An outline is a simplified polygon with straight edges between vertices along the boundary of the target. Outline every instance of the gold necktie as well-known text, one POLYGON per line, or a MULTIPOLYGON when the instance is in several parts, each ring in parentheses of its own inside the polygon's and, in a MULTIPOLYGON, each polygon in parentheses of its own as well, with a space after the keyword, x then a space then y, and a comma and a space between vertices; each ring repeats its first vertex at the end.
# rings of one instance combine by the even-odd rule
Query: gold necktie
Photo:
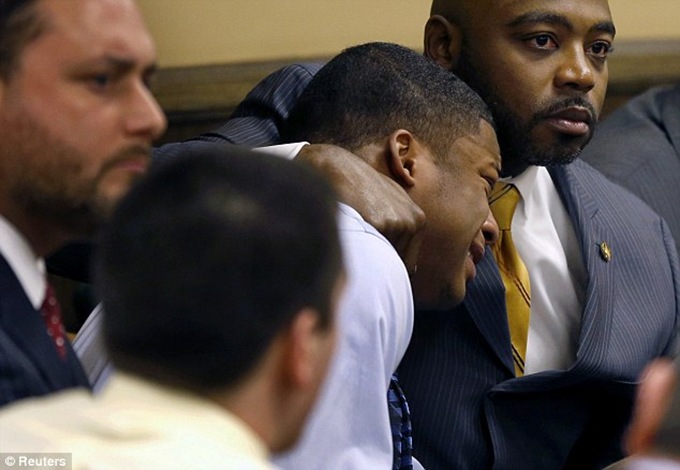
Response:
POLYGON ((514 185, 498 181, 495 186, 489 199, 490 207, 499 227, 499 239, 492 247, 492 251, 497 262, 505 288, 506 304, 516 375, 523 376, 529 325, 531 300, 530 293, 530 285, 528 272, 515 247, 510 230, 515 209, 519 200, 520 194, 514 185))

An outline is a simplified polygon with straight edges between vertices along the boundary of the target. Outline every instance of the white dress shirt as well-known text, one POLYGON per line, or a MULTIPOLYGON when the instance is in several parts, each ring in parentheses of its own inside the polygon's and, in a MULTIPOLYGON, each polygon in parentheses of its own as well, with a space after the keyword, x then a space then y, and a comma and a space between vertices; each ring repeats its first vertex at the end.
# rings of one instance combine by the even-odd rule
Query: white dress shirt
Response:
POLYGON ((390 243, 349 206, 340 203, 339 225, 348 283, 338 311, 338 346, 326 380, 298 447, 291 453, 274 461, 284 469, 299 470, 334 469, 338 470, 391 469, 393 457, 393 447, 387 400, 387 392, 391 376, 403 357, 411 337, 413 325, 413 304, 409 278, 403 263, 390 243))
POLYGON ((39 310, 44 300, 46 289, 46 272, 44 260, 36 256, 25 237, 11 224, 4 217, 0 216, 0 253, 7 262, 22 286, 29 300, 35 309, 39 310))
POLYGON ((511 228, 515 245, 529 272, 531 295, 531 311, 525 370, 525 374, 554 369, 563 370, 569 368, 575 360, 587 278, 577 237, 568 213, 546 168, 537 166, 531 166, 518 176, 507 180, 518 188, 521 197, 514 215, 511 228))

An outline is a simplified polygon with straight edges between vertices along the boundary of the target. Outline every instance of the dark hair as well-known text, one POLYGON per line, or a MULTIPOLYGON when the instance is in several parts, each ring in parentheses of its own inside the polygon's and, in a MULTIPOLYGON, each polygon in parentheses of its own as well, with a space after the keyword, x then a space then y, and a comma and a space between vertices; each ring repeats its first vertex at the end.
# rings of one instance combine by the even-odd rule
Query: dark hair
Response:
POLYGON ((333 59, 316 74, 298 100, 284 125, 283 133, 284 141, 308 141, 312 143, 328 143, 337 145, 352 151, 385 138, 397 129, 404 128, 426 143, 439 158, 444 158, 455 140, 464 135, 478 132, 480 118, 492 123, 492 118, 485 103, 465 83, 424 56, 399 45, 384 43, 370 43, 347 49, 333 59))
POLYGON ((97 290, 104 307, 104 337, 113 362, 120 369, 164 383, 204 392, 234 385, 256 366, 276 335, 286 327, 302 307, 318 309, 323 329, 332 324, 330 298, 342 266, 336 221, 336 199, 329 185, 305 165, 223 144, 196 142, 185 145, 174 160, 159 166, 124 198, 103 233, 95 268, 97 290))
POLYGON ((25 45, 40 35, 45 30, 45 22, 41 17, 36 7, 38 0, 0 0, 0 78, 7 79, 16 67, 20 53, 25 45))

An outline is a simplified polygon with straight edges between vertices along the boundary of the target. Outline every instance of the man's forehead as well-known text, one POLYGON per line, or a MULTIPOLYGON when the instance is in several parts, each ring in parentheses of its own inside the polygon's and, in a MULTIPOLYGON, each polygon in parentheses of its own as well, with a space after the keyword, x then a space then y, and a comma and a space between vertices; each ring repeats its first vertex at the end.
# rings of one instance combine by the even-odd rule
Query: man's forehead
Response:
MULTIPOLYGON (((569 12, 580 12, 582 8, 595 6, 602 8, 603 14, 609 17, 609 11, 608 0, 459 0, 465 10, 470 13, 481 14, 485 15, 492 14, 505 14, 510 15, 532 10, 551 10, 569 12)), ((456 0, 444 0, 443 3, 452 3, 456 0)))
POLYGON ((462 152, 474 156, 477 161, 480 156, 483 157, 480 163, 489 164, 500 170, 501 159, 499 146, 495 130, 486 120, 480 120, 479 128, 475 132, 464 135, 455 140, 453 144, 454 151, 462 152))
POLYGON ((99 56, 112 55, 124 57, 135 62, 155 62, 155 46, 136 5, 130 0, 40 0, 40 11, 46 22, 45 40, 64 42, 64 47, 71 47, 74 53, 80 52, 85 60, 99 56))

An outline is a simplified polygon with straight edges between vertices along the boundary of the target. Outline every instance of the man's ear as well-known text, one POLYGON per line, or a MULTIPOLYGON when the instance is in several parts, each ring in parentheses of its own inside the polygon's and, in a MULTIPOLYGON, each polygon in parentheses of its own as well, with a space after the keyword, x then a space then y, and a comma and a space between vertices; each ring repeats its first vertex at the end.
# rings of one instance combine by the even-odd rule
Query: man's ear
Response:
POLYGON ((304 308, 295 315, 286 334, 284 351, 285 357, 284 362, 285 374, 295 389, 307 388, 315 383, 315 378, 318 374, 318 361, 316 357, 319 350, 320 342, 326 337, 322 333, 319 324, 320 320, 318 312, 310 308, 304 308))
POLYGON ((643 373, 643 378, 638 388, 632 420, 626 434, 625 444, 628 452, 634 454, 647 452, 653 447, 655 438, 671 402, 675 388, 676 378, 675 368, 669 359, 657 359, 648 366, 643 373))
POLYGON ((408 130, 400 129, 390 134, 389 141, 388 165, 395 181, 404 188, 408 188, 414 186, 416 181, 416 168, 418 157, 420 153, 420 146, 413 135, 408 130))
POLYGON ((460 27, 440 15, 435 15, 430 17, 425 26, 424 37, 424 51, 425 55, 447 70, 452 71, 456 68, 462 48, 463 35, 460 27))

